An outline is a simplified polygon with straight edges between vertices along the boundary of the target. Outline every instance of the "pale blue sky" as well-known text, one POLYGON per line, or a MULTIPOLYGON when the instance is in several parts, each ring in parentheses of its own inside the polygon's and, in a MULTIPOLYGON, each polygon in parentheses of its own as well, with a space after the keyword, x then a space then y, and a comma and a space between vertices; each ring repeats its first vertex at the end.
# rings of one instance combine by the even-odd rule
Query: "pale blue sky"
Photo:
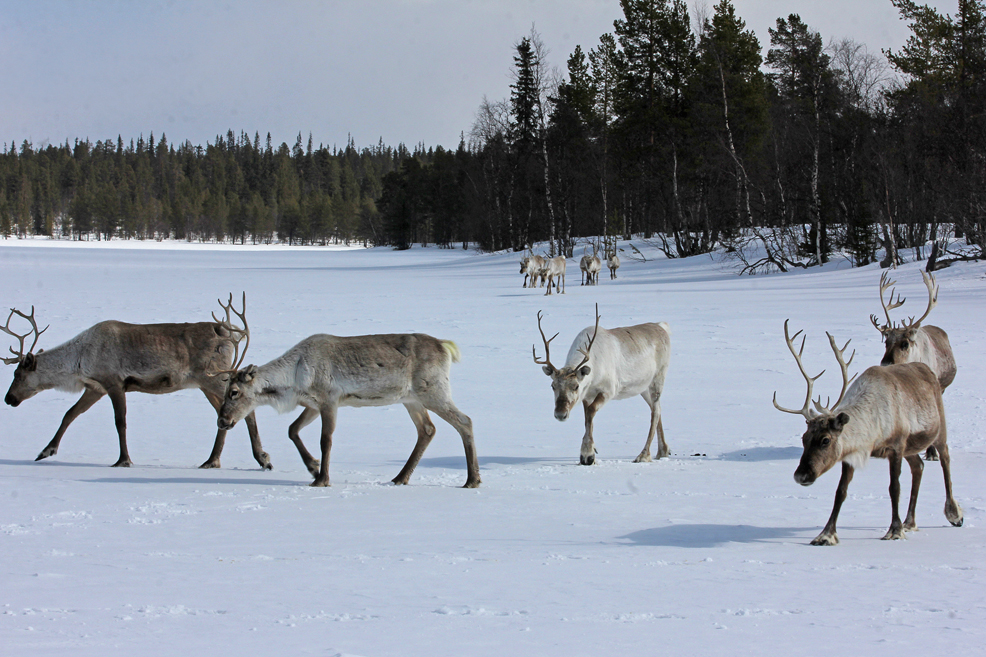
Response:
MULTIPOLYGON (((165 133, 172 142, 188 140, 201 145, 227 130, 270 133, 276 144, 311 132, 316 143, 343 145, 350 132, 359 147, 378 142, 456 146, 460 132, 469 130, 483 95, 495 100, 508 96, 513 45, 535 24, 549 50, 551 63, 561 69, 577 43, 588 51, 621 14, 618 0, 364 0, 315 2, 242 0, 98 1, 0 0, 0 140, 7 144, 28 139, 36 145, 87 137, 91 140, 165 133)), ((733 0, 739 14, 767 47, 767 30, 779 16, 797 13, 825 39, 851 37, 875 51, 901 45, 909 32, 888 0, 733 0)), ((957 0, 930 3, 954 14, 957 0)))

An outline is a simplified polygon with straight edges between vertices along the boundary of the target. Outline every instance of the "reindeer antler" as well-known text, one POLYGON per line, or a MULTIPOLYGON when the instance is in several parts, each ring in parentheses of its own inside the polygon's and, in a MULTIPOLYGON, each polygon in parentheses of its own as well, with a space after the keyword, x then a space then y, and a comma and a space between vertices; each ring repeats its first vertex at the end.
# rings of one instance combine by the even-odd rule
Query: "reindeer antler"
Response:
POLYGON ((832 349, 839 363, 842 372, 843 384, 839 397, 834 405, 829 405, 830 398, 827 398, 826 406, 823 407, 820 403, 820 395, 818 400, 814 402, 814 406, 819 413, 824 413, 839 406, 843 399, 851 381, 855 378, 858 373, 848 378, 848 367, 851 363, 855 355, 855 349, 851 355, 849 361, 844 361, 844 354, 851 340, 847 341, 843 348, 839 349, 832 335, 826 332, 832 349))
POLYGON ((19 342, 19 350, 15 351, 12 346, 9 348, 11 353, 14 354, 14 358, 6 358, 0 357, 4 364, 16 364, 22 361, 27 355, 32 353, 40 335, 48 329, 50 325, 39 331, 34 316, 34 306, 32 306, 30 315, 26 315, 21 311, 12 308, 5 325, 0 330, 1 331, 17 338, 19 342), (13 332, 9 327, 10 321, 15 314, 29 321, 32 327, 31 331, 23 335, 13 332), (34 339, 30 348, 25 352, 24 347, 25 339, 33 333, 34 339))
POLYGON ((559 334, 557 333, 550 339, 546 339, 545 335, 541 327, 542 311, 539 310, 537 315, 538 321, 538 326, 545 348, 546 353, 545 358, 543 361, 538 360, 536 353, 535 346, 532 344, 532 353, 535 363, 552 367, 552 369, 557 369, 550 363, 549 350, 550 342, 559 334))
POLYGON ((793 341, 803 332, 800 330, 793 336, 789 336, 788 324, 789 320, 785 320, 784 326, 785 338, 788 347, 795 359, 802 374, 807 382, 807 395, 802 409, 798 410, 787 409, 777 404, 775 390, 773 401, 774 407, 783 412, 802 415, 807 421, 814 417, 810 407, 814 382, 826 371, 824 370, 814 377, 810 377, 805 370, 801 358, 806 340, 806 336, 802 338, 802 342, 799 350, 795 351, 793 341))
POLYGON ((891 291, 890 300, 890 304, 885 303, 883 297, 885 291, 895 285, 896 281, 889 280, 889 272, 882 272, 880 283, 880 300, 886 316, 887 322, 883 327, 880 326, 876 315, 870 315, 871 321, 877 330, 884 333, 893 327, 893 323, 888 312, 899 307, 906 301, 906 298, 901 298, 898 292, 896 300, 894 298, 894 290, 891 291))
POLYGON ((228 301, 225 305, 221 300, 216 300, 225 312, 225 319, 218 318, 213 311, 212 316, 216 322, 230 333, 234 346, 233 364, 232 369, 211 373, 210 376, 217 376, 223 374, 231 374, 237 372, 242 364, 250 342, 250 333, 245 314, 245 290, 242 297, 242 311, 237 312, 233 305, 231 292, 228 301), (243 324, 243 329, 232 324, 231 315, 236 315, 243 324), (242 354, 239 350, 240 343, 245 337, 246 341, 242 354))
POLYGON ((594 331, 592 337, 585 348, 580 348, 579 352, 583 354, 583 360, 578 365, 573 368, 575 372, 588 362, 589 358, 589 352, 598 332, 600 317, 598 310, 598 302, 596 305, 596 319, 594 331))
POLYGON ((928 290, 929 300, 927 308, 924 314, 915 322, 912 317, 906 322, 902 322, 904 328, 909 329, 920 327, 921 323, 937 305, 938 289, 933 276, 921 271, 922 278, 925 285, 928 290))

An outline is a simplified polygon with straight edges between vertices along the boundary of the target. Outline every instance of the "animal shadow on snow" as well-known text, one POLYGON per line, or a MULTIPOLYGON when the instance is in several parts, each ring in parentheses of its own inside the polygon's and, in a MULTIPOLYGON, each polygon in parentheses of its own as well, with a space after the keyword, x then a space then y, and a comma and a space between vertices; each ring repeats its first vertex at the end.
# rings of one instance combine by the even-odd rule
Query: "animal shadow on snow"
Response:
POLYGON ((779 539, 797 538, 802 539, 804 534, 809 528, 760 527, 747 525, 685 524, 678 524, 632 532, 619 538, 630 541, 634 545, 697 548, 717 547, 727 543, 745 543, 768 542, 779 539))
POLYGON ((789 447, 756 447, 738 450, 721 454, 717 460, 743 462, 757 462, 781 460, 799 460, 804 450, 801 446, 791 446, 789 447))
MULTIPOLYGON (((558 457, 522 457, 500 456, 480 456, 478 459, 480 466, 493 465, 517 465, 541 463, 561 463, 558 457)), ((439 468, 465 468, 465 458, 460 456, 422 458, 418 467, 439 468)), ((404 461, 391 461, 396 464, 404 461)))
MULTIPOLYGON (((264 477, 258 470, 244 469, 243 472, 255 472, 259 475, 255 478, 226 478, 206 475, 206 471, 202 471, 203 476, 197 477, 182 476, 164 477, 146 477, 140 475, 149 471, 139 465, 133 469, 133 476, 102 477, 83 480, 92 483, 168 484, 200 484, 253 485, 276 486, 307 486, 307 480, 277 480, 264 477)), ((17 466, 71 468, 93 468, 108 469, 107 463, 95 463, 56 461, 45 461, 0 459, 0 466, 17 466)), ((179 470, 186 469, 179 466, 149 466, 158 471, 179 470)), ((235 473, 238 469, 233 468, 226 471, 235 473)))

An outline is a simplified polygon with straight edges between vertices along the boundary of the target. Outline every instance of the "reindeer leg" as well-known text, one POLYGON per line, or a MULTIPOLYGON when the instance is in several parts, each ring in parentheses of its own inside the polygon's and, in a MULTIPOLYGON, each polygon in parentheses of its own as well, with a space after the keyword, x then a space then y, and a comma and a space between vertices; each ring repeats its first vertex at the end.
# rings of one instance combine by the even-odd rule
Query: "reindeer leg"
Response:
POLYGON ((82 396, 66 413, 55 435, 46 447, 43 449, 35 460, 39 461, 48 457, 56 454, 62 438, 69 425, 80 415, 93 406, 97 401, 103 397, 104 393, 100 392, 90 388, 86 388, 82 396))
POLYGON ((882 540, 897 540, 905 538, 903 527, 899 515, 899 509, 900 485, 899 478, 901 470, 902 460, 899 453, 891 453, 888 458, 890 466, 890 483, 889 490, 892 507, 892 522, 890 527, 882 540))
POLYGON ((319 416, 319 411, 315 409, 305 408, 302 413, 289 427, 288 431, 289 437, 296 447, 306 467, 312 476, 318 478, 320 470, 320 461, 312 457, 301 440, 300 435, 300 430, 312 422, 319 416))
POLYGON ((839 541, 836 530, 836 522, 843 503, 847 495, 848 486, 853 477, 854 471, 853 467, 843 461, 842 466, 842 474, 836 492, 833 508, 828 521, 822 531, 816 538, 812 540, 811 545, 837 545, 839 541))
POLYGON ((326 407, 323 407, 320 412, 322 423, 321 438, 320 442, 321 454, 320 466, 318 474, 311 486, 316 487, 326 487, 330 485, 328 471, 332 441, 332 436, 335 427, 337 406, 334 403, 326 407))
POLYGON ((245 418, 245 422, 247 426, 250 439, 253 456, 263 470, 272 470, 272 465, 268 454, 263 450, 256 421, 255 412, 251 411, 245 418))
POLYGON ((660 402, 660 391, 648 390, 641 395, 651 408, 651 421, 647 440, 642 451, 634 461, 635 463, 644 462, 651 462, 650 449, 655 434, 658 438, 658 448, 655 456, 659 459, 669 456, 669 449, 665 441, 662 423, 662 418, 660 402))
POLYGON ((903 525, 903 531, 918 531, 915 519, 915 514, 916 504, 924 467, 922 460, 917 454, 905 457, 911 469, 911 489, 908 510, 903 525))
POLYGON ((457 409, 453 402, 449 399, 442 404, 436 405, 426 405, 427 409, 434 412, 453 427, 460 434, 464 447, 467 469, 467 481, 462 488, 477 488, 481 484, 481 480, 477 454, 474 441, 473 427, 471 418, 457 409))
POLYGON ((942 435, 937 445, 945 483, 946 500, 944 512, 946 517, 952 525, 958 527, 962 526, 964 520, 963 516, 963 512, 961 508, 954 499, 952 492, 952 485, 950 473, 950 459, 948 447, 944 439, 944 426, 942 430, 942 435))
POLYGON ((601 392, 591 403, 583 400, 585 423, 585 432, 582 443, 580 453, 580 465, 593 465, 595 458, 595 452, 593 434, 593 424, 594 416, 606 401, 604 396, 601 392))
POLYGON ((417 430, 417 442, 407 462, 397 476, 391 482, 398 485, 406 485, 410 477, 435 434, 436 429, 429 416, 426 409, 421 404, 414 402, 409 402, 404 404, 417 430))
POLYGON ((120 448, 120 455, 118 461, 111 467, 129 467, 133 464, 128 453, 126 438, 126 405, 125 394, 122 388, 115 387, 108 390, 108 394, 112 403, 114 411, 115 424, 118 432, 120 448))

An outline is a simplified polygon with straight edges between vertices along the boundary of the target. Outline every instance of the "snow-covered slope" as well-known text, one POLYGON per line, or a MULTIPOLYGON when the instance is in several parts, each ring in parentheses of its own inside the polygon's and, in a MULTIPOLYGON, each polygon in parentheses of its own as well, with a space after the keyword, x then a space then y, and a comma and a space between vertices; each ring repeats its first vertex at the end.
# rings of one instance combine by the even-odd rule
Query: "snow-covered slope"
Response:
MULTIPOLYGON (((52 325, 37 346, 51 348, 101 319, 148 322, 205 320, 229 292, 246 291, 252 342, 247 362, 265 363, 311 333, 423 332, 457 341, 463 358, 452 370, 454 401, 473 419, 484 484, 466 491, 462 443, 452 428, 435 417, 438 433, 406 488, 389 485, 414 446, 415 430, 403 407, 341 410, 334 442, 330 489, 316 489, 285 433, 295 415, 259 408, 257 421, 275 470, 261 472, 251 456, 244 425, 230 431, 220 470, 198 470, 215 436, 215 414, 200 392, 127 396, 131 469, 110 469, 118 450, 110 403, 105 398, 71 426, 56 457, 34 463, 75 396, 50 391, 0 413, 0 649, 4 655, 259 654, 398 656, 518 655, 899 654, 981 655, 986 637, 986 372, 986 279, 982 262, 941 271, 939 305, 927 321, 949 332, 959 372, 945 396, 956 498, 965 510, 965 527, 948 526, 939 464, 927 464, 918 509, 919 531, 898 542, 880 541, 890 521, 887 461, 874 460, 856 476, 839 520, 839 547, 808 546, 828 517, 839 473, 831 471, 808 489, 793 482, 804 422, 771 407, 773 390, 783 405, 800 405, 805 385, 783 341, 783 319, 809 335, 804 360, 809 371, 829 370, 815 388, 824 395, 838 393, 838 373, 824 330, 858 350, 853 370, 879 362, 883 346, 867 315, 879 311, 877 267, 849 269, 839 264, 796 274, 741 278, 708 257, 624 262, 616 282, 603 273, 599 287, 579 287, 577 261, 569 261, 567 295, 550 297, 522 287, 515 256, 415 248, 411 250, 92 248, 0 242, 1 307, 35 308, 39 323, 52 325), (638 398, 607 404, 596 419, 597 465, 578 466, 582 413, 561 424, 553 418, 550 382, 530 357, 540 309, 562 355, 579 329, 592 324, 597 301, 604 327, 665 320, 672 326, 672 359, 662 406, 671 459, 631 464, 647 437, 648 407, 638 398)), ((921 314, 927 297, 915 262, 896 273, 910 314, 921 314)), ((311 451, 318 449, 318 421, 301 434, 311 451)))

